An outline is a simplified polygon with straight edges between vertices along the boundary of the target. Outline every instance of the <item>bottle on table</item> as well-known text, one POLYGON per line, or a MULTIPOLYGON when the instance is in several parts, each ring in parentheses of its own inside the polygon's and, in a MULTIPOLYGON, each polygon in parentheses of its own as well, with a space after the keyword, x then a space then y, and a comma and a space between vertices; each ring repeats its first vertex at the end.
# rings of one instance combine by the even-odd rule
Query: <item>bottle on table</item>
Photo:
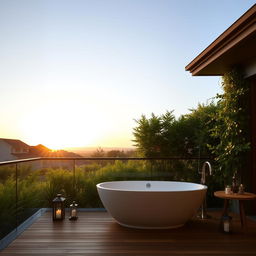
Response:
POLYGON ((231 189, 233 193, 236 193, 240 190, 239 189, 237 181, 237 172, 235 172, 232 178, 232 185, 231 189))

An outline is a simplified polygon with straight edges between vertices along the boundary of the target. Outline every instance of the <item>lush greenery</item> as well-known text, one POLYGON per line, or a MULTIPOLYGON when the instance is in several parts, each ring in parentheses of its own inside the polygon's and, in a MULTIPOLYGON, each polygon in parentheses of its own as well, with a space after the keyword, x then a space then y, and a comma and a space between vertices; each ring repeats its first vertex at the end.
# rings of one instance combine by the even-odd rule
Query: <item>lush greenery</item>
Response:
POLYGON ((234 172, 239 171, 241 175, 244 167, 246 170, 248 154, 250 148, 249 127, 249 85, 243 77, 243 73, 236 68, 223 76, 222 82, 223 94, 218 94, 216 98, 218 99, 218 110, 213 117, 215 124, 211 130, 212 137, 216 139, 218 143, 210 144, 210 148, 216 157, 216 160, 220 168, 220 170, 226 180, 230 180, 234 172))
POLYGON ((159 116, 152 114, 150 118, 146 118, 143 114, 140 119, 136 121, 138 126, 134 128, 135 143, 141 155, 147 157, 176 156, 196 156, 200 157, 205 156, 215 160, 215 180, 217 184, 223 184, 231 183, 231 177, 236 170, 242 174, 243 170, 247 168, 248 154, 250 148, 249 137, 249 87, 242 74, 239 70, 235 69, 223 76, 222 81, 223 94, 218 94, 216 97, 217 102, 207 105, 199 104, 197 109, 192 109, 189 114, 183 115, 179 118, 175 118, 172 111, 168 111, 164 114, 159 116))
POLYGON ((98 147, 94 153, 90 156, 93 157, 114 157, 121 158, 132 157, 136 154, 135 150, 131 149, 132 150, 127 150, 127 151, 115 149, 107 151, 104 151, 100 146, 99 149, 98 147))
POLYGON ((147 157, 166 157, 177 156, 181 157, 192 156, 212 156, 207 145, 212 144, 214 140, 210 135, 210 132, 214 125, 212 117, 219 107, 216 104, 212 103, 208 105, 199 104, 197 109, 192 109, 190 114, 184 115, 177 119, 174 117, 173 112, 168 111, 164 114, 160 116, 153 114, 147 119, 143 114, 140 120, 136 120, 137 125, 134 129, 135 144, 142 156, 147 157))

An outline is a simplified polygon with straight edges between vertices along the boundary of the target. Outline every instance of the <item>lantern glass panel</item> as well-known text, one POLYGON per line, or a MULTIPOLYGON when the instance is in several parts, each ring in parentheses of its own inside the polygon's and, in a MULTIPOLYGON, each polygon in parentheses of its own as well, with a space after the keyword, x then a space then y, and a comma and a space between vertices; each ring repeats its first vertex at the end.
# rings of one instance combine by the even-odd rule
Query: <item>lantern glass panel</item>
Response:
POLYGON ((53 209, 52 216, 54 221, 57 220, 63 220, 65 217, 65 198, 60 195, 62 194, 58 194, 56 198, 53 199, 53 209))

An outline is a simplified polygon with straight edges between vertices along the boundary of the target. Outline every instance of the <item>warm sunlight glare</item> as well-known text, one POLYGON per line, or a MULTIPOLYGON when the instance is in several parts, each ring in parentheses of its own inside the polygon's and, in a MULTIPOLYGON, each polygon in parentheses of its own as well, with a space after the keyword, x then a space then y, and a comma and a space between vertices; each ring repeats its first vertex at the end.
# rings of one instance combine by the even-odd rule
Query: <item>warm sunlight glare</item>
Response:
POLYGON ((61 149, 70 146, 77 146, 75 147, 92 145, 99 140, 103 132, 107 127, 103 127, 106 122, 103 117, 98 118, 97 112, 93 112, 88 110, 79 110, 79 106, 59 105, 48 105, 25 114, 22 120, 22 131, 25 142, 26 141, 32 145, 35 145, 40 143, 52 149, 61 149))

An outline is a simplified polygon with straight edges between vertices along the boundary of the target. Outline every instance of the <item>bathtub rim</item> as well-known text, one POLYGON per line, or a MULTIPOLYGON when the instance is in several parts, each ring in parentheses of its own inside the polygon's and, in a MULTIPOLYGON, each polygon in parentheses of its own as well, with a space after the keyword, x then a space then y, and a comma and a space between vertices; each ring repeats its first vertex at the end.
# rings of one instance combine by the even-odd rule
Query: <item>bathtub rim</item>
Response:
POLYGON ((163 193, 176 192, 174 193, 183 192, 192 192, 197 191, 208 190, 208 186, 198 183, 189 182, 171 181, 166 181, 148 180, 128 180, 126 181, 108 181, 99 183, 96 185, 97 189, 100 189, 110 191, 130 192, 141 192, 146 193, 144 192, 159 193, 163 193), (180 183, 197 185, 201 186, 201 187, 197 189, 183 190, 152 190, 148 189, 142 190, 131 189, 109 188, 103 187, 100 185, 108 183, 127 182, 135 182, 133 181, 140 182, 147 182, 145 183, 155 182, 180 183))

